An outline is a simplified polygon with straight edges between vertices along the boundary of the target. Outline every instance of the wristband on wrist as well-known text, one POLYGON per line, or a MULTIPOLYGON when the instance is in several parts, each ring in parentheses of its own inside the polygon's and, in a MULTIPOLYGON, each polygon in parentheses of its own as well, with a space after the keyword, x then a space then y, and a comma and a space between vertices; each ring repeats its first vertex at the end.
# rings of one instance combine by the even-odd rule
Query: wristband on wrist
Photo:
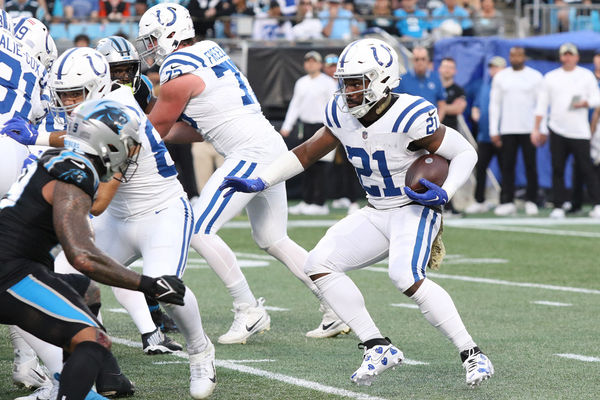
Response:
POLYGON ((50 133, 45 131, 41 131, 43 132, 38 132, 38 135, 35 142, 35 145, 46 146, 50 146, 50 133))

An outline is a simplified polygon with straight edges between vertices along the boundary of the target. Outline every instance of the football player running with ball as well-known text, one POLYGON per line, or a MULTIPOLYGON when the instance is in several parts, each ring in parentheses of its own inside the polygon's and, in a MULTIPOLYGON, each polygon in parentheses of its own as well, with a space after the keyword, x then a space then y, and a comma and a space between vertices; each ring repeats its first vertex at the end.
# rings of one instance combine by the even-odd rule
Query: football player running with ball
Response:
POLYGON ((351 375, 352 382, 369 385, 383 371, 402 362, 404 357, 401 351, 382 335, 366 309, 364 299, 358 288, 344 272, 368 266, 388 257, 390 278, 396 287, 415 302, 427 320, 456 346, 466 371, 466 384, 475 386, 493 374, 493 366, 468 333, 449 294, 441 287, 426 277, 425 269, 430 260, 432 245, 441 227, 441 209, 468 178, 477 160, 474 148, 454 129, 440 125, 436 108, 423 98, 406 94, 391 94, 391 89, 397 86, 400 69, 397 53, 384 42, 376 39, 363 39, 350 43, 340 56, 335 75, 340 81, 340 90, 326 106, 323 128, 307 141, 280 157, 255 179, 225 177, 221 189, 231 188, 226 195, 236 192, 256 192, 267 189, 299 173, 333 149, 341 142, 349 160, 355 167, 367 196, 368 206, 340 221, 332 227, 309 254, 305 270, 336 313, 358 336, 364 349, 362 365, 351 375), (421 183, 429 189, 424 193, 417 193, 404 185, 406 171, 415 159, 429 151, 450 160, 448 177, 441 187, 422 178, 421 183))

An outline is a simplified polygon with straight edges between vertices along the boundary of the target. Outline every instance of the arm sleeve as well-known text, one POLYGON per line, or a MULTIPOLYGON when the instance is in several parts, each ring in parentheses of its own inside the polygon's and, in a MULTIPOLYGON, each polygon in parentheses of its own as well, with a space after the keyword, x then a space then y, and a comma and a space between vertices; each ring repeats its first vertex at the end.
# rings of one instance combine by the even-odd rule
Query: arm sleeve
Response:
POLYGON ((477 153, 475 150, 462 135, 452 128, 446 127, 445 135, 440 146, 435 153, 451 161, 450 162, 448 175, 442 187, 447 193, 449 199, 453 197, 456 192, 468 179, 477 161, 477 153))
POLYGON ((67 183, 75 185, 81 189, 93 199, 99 184, 99 179, 96 171, 90 160, 78 153, 64 149, 59 154, 49 158, 43 158, 41 161, 44 167, 51 176, 57 180, 67 183))

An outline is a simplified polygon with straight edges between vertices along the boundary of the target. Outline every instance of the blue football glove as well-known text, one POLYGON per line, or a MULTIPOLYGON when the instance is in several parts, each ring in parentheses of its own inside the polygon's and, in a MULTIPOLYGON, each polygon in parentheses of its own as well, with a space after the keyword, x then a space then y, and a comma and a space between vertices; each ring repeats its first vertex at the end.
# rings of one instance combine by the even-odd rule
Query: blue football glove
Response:
POLYGON ((236 192, 244 192, 246 193, 259 192, 265 189, 266 185, 260 178, 254 179, 250 179, 240 178, 232 176, 226 176, 218 189, 222 191, 228 188, 230 189, 224 193, 224 197, 230 196, 236 192))
POLYGON ((20 117, 14 117, 6 122, 0 133, 10 137, 16 141, 24 145, 35 145, 38 136, 38 132, 36 128, 27 121, 20 117))
POLYGON ((433 183, 424 178, 419 179, 419 181, 423 185, 429 189, 424 193, 418 193, 414 191, 408 186, 405 187, 405 193, 410 199, 423 205, 430 206, 434 206, 443 205, 448 202, 448 196, 445 190, 433 183))

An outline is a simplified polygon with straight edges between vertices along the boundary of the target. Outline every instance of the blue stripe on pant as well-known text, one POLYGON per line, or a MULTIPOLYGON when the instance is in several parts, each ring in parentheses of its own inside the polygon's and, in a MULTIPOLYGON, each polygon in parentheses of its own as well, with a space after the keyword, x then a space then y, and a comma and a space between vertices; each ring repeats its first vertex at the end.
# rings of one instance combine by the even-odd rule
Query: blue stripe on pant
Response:
POLYGON ((411 264, 414 281, 417 282, 421 279, 419 276, 419 255, 420 255, 423 242, 423 238, 425 233, 425 228, 430 210, 428 207, 424 207, 422 211, 418 228, 417 233, 415 244, 413 251, 413 255, 411 264))
POLYGON ((84 312, 59 293, 34 277, 30 274, 7 290, 13 296, 23 302, 53 317, 66 321, 77 322, 94 327, 100 326, 84 312))
POLYGON ((193 223, 193 211, 187 200, 183 198, 180 198, 183 204, 185 210, 182 242, 182 246, 178 265, 176 275, 180 278, 182 277, 184 272, 188 256, 188 251, 192 233, 193 223))
MULTIPOLYGON (((199 232, 204 221, 207 217, 210 212, 214 207, 222 192, 221 190, 217 189, 214 194, 208 206, 204 211, 197 222, 195 226, 194 233, 196 234, 199 232)), ((234 176, 244 165, 247 162, 243 160, 238 163, 238 165, 226 176, 234 176)))

